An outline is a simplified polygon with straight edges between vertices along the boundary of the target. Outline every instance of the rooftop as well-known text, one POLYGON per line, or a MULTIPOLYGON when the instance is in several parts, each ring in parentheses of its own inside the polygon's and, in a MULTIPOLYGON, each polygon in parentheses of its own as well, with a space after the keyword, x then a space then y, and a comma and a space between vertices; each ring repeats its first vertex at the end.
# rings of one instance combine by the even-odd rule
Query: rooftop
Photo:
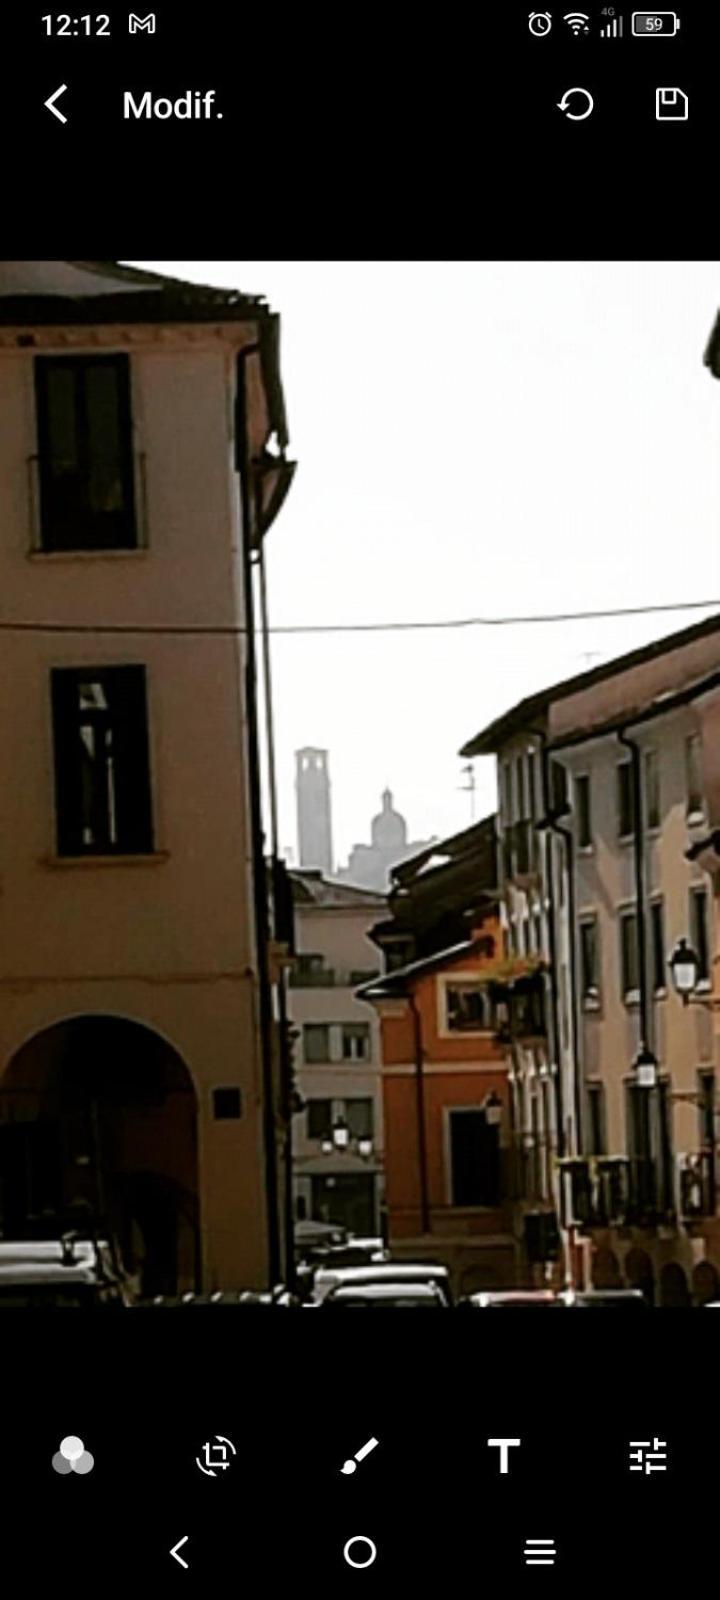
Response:
POLYGON ((294 903, 299 906, 314 905, 326 908, 366 908, 371 914, 386 906, 386 898, 382 893, 329 878, 318 869, 303 869, 289 869, 294 903))
MULTIPOLYGON (((661 658, 683 648, 720 634, 720 615, 716 614, 711 617, 624 654, 587 671, 556 683, 524 699, 495 719, 462 747, 460 755, 470 757, 494 753, 515 735, 542 722, 552 704, 593 687, 634 668, 661 658)), ((627 721, 637 708, 630 704, 625 709, 627 721)), ((704 680, 704 675, 696 675, 695 682, 698 687, 704 680)), ((689 673, 688 682, 694 681, 689 673)))

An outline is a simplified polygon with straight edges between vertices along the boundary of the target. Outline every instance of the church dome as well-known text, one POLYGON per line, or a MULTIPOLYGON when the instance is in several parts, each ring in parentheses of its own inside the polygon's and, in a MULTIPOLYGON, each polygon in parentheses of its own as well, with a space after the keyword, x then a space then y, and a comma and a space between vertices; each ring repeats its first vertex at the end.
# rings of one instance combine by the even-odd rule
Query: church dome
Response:
POLYGON ((371 825, 372 843, 385 850, 405 847, 407 841, 407 825, 402 815, 393 809, 391 791, 387 788, 382 795, 382 811, 373 818, 371 825))

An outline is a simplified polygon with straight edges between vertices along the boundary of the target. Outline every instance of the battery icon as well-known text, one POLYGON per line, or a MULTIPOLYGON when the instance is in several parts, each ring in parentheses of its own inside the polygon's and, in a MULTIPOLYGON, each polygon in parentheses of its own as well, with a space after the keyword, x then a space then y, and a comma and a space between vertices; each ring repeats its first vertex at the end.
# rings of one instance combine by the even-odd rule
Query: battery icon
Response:
POLYGON ((642 37, 651 37, 674 36, 678 32, 680 25, 680 17, 673 11, 663 11, 650 13, 640 12, 632 13, 632 35, 642 37))

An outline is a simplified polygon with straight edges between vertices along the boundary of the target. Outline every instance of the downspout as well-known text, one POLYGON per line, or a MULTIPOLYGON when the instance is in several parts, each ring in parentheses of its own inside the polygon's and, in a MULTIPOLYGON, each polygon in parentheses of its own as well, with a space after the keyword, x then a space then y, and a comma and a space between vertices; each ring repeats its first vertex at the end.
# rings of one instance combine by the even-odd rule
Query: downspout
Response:
MULTIPOLYGON (((557 959, 556 914, 552 848, 548 830, 544 830, 545 871, 544 875, 548 904, 548 926, 550 969, 551 1014, 553 1042, 553 1052, 556 1068, 554 1083, 556 1115, 557 1155, 561 1158, 565 1153, 564 1099, 561 1066, 557 959)), ((548 817, 550 810, 549 757, 547 749, 547 736, 544 730, 530 730, 532 735, 539 739, 541 746, 542 800, 544 816, 548 817)))
POLYGON ((617 731, 618 740, 631 752, 633 775, 633 813, 634 859, 640 1002, 640 1048, 645 1050, 650 1048, 650 1011, 647 976, 646 906, 644 874, 642 783, 641 750, 636 741, 628 737, 623 728, 617 731))
POLYGON ((548 828, 563 840, 566 856, 568 892, 568 915, 569 935, 571 1026, 573 1066, 573 1090, 575 1121, 574 1155, 581 1149, 582 1112, 582 1099, 580 1087, 580 1060, 577 991, 577 937, 576 922, 574 840, 572 831, 558 822, 550 809, 547 816, 548 828))
POLYGON ((256 932, 261 1063, 263 1091, 263 1123, 269 1280, 271 1285, 279 1280, 281 1272, 280 1222, 278 1185, 278 1159, 276 1141, 272 1043, 273 1021, 272 998, 268 961, 269 931, 268 893, 261 804, 252 566, 250 549, 251 527, 250 466, 246 403, 246 365, 249 357, 258 354, 260 346, 255 343, 242 349, 237 356, 236 435, 236 467, 238 472, 242 527, 241 531, 245 640, 245 709, 248 733, 248 764, 247 779, 249 789, 253 892, 256 932))
MULTIPOLYGON (((284 1129, 283 1212, 283 1228, 285 1265, 284 1280, 291 1292, 295 1288, 294 1211, 292 1126, 292 1064, 290 1043, 286 971, 281 965, 277 985, 279 1054, 281 1078, 281 1111, 284 1129)), ((256 559, 259 575, 263 668, 270 817, 273 899, 273 917, 276 909, 274 901, 279 832, 278 827, 277 791, 268 608, 264 546, 262 540, 256 559)), ((276 924, 272 929, 277 939, 276 924)))
POLYGON ((423 1065, 424 1060, 421 1019, 414 994, 410 992, 406 996, 413 1018, 415 1057, 415 1073, 418 1163, 419 1178, 421 1230, 423 1234, 430 1234, 430 1222, 428 1187, 426 1122, 423 1065))

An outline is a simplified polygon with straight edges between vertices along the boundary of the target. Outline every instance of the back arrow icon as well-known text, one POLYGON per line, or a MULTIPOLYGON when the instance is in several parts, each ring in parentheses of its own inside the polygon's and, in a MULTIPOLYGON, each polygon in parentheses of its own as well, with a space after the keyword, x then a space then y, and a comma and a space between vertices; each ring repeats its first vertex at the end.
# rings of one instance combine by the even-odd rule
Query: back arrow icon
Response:
POLYGON ((170 1551, 171 1556, 185 1569, 188 1570, 188 1564, 178 1553, 184 1544, 188 1542, 188 1536, 183 1536, 170 1551))
POLYGON ((67 123, 67 118, 61 111, 57 109, 56 102, 61 95, 66 92, 67 86, 62 84, 44 103, 45 107, 50 110, 55 117, 63 123, 67 123))
POLYGON ((561 101, 557 103, 559 109, 571 120, 585 120, 592 112, 594 108, 594 100, 589 91, 580 87, 575 87, 566 91, 561 101), (586 103, 586 109, 577 112, 569 111, 570 97, 576 95, 582 96, 586 103))

